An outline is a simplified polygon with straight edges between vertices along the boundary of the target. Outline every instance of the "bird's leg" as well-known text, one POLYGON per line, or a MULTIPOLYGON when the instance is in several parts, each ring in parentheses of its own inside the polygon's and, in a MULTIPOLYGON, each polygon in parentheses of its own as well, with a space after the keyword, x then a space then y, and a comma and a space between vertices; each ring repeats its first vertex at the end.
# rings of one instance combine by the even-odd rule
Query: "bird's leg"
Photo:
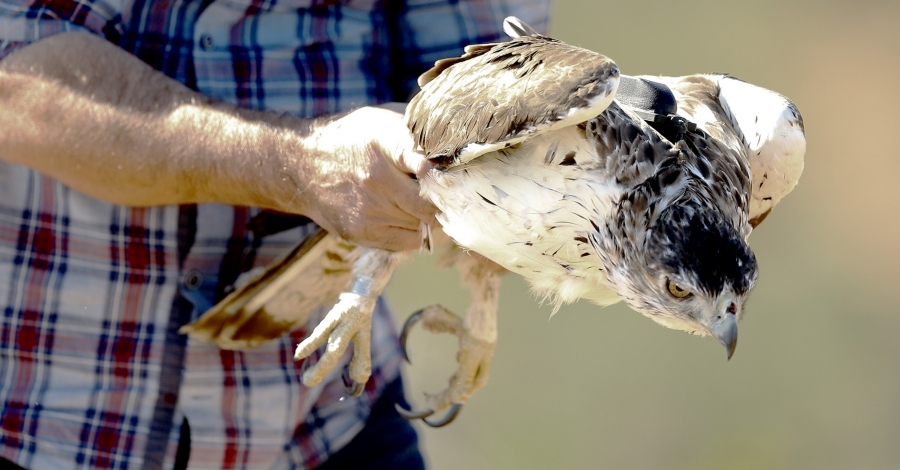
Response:
POLYGON ((319 383, 338 362, 348 347, 351 341, 355 343, 353 356, 349 366, 349 377, 345 374, 344 379, 348 392, 351 396, 358 396, 371 374, 371 352, 370 348, 372 313, 377 299, 390 279, 393 271, 398 264, 410 255, 406 253, 393 253, 377 249, 365 249, 354 265, 350 290, 341 294, 338 301, 321 322, 317 325, 312 334, 297 346, 293 359, 300 360, 308 357, 319 347, 326 343, 325 352, 314 366, 307 368, 302 375, 302 382, 309 387, 319 383))
POLYGON ((465 319, 461 319, 441 306, 430 306, 415 314, 404 325, 401 341, 405 355, 406 349, 405 341, 411 327, 420 321, 424 328, 434 333, 451 333, 459 337, 459 351, 457 355, 458 369, 451 378, 449 387, 442 392, 435 394, 426 394, 427 409, 420 411, 408 411, 398 407, 398 411, 409 419, 424 419, 438 410, 451 407, 446 416, 437 422, 425 420, 426 424, 435 427, 446 425, 454 419, 461 407, 472 394, 487 383, 491 361, 497 338, 496 315, 497 311, 500 268, 478 255, 462 256, 456 263, 462 272, 463 280, 471 289, 470 304, 465 319))

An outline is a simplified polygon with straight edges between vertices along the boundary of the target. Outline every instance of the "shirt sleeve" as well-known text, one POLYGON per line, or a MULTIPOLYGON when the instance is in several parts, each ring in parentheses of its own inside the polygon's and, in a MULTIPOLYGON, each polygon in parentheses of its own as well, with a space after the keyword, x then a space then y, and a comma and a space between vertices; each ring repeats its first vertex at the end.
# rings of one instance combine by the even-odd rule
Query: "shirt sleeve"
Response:
POLYGON ((514 15, 541 33, 546 33, 552 4, 550 0, 461 0, 454 2, 434 0, 408 0, 394 15, 397 26, 395 42, 399 47, 394 48, 396 56, 392 60, 395 75, 392 81, 395 85, 394 99, 406 102, 417 90, 416 81, 419 75, 431 67, 439 59, 461 55, 464 47, 471 44, 504 41, 508 39, 502 29, 503 19, 514 15))
POLYGON ((43 38, 59 33, 71 31, 85 31, 100 35, 118 45, 124 31, 121 8, 128 0, 6 0, 0 3, 0 60, 15 50, 43 38))

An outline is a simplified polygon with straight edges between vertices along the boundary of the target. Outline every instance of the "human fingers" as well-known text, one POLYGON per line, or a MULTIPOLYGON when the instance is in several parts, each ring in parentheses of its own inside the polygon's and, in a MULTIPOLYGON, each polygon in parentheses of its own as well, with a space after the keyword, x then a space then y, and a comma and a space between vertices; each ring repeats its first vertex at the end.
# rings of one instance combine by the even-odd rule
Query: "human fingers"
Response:
POLYGON ((398 196, 395 201, 399 208, 405 212, 416 218, 416 227, 420 221, 432 226, 436 226, 438 222, 436 217, 437 209, 431 202, 423 198, 417 194, 412 195, 408 194, 403 196, 398 196))
POLYGON ((382 225, 377 227, 373 227, 369 234, 360 244, 367 246, 379 248, 393 252, 414 250, 420 248, 421 242, 421 235, 417 227, 415 228, 382 225))
POLYGON ((421 242, 421 235, 418 229, 418 224, 414 228, 380 224, 378 225, 369 225, 361 232, 345 232, 341 237, 355 244, 384 250, 393 252, 414 250, 420 248, 421 242))
POLYGON ((400 147, 394 157, 395 165, 405 173, 412 175, 419 179, 424 177, 428 171, 436 166, 422 153, 415 150, 415 144, 411 137, 407 135, 402 138, 400 147))
POLYGON ((427 173, 435 167, 434 163, 429 160, 421 153, 413 151, 404 151, 398 160, 398 166, 404 170, 407 174, 414 175, 416 179, 421 179, 425 177, 427 173))
POLYGON ((432 203, 424 198, 420 194, 420 186, 418 180, 411 179, 403 175, 397 175, 389 193, 394 204, 402 211, 415 217, 415 223, 418 227, 418 221, 422 221, 430 225, 435 225, 437 221, 435 216, 437 209, 432 203))
MULTIPOLYGON (((372 143, 386 151, 387 155, 402 172, 421 178, 434 166, 424 154, 416 150, 418 146, 409 131, 403 119, 401 107, 405 107, 405 103, 388 103, 381 106, 390 110, 395 109, 400 112, 382 113, 378 118, 379 133, 377 139, 372 143)), ((376 150, 370 147, 369 151, 376 150)))

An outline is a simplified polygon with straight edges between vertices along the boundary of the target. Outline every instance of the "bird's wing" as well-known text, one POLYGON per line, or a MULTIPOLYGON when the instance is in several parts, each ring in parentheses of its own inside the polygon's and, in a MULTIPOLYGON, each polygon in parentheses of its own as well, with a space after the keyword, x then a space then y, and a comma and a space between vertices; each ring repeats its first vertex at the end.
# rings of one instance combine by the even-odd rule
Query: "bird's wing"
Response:
POLYGON ((319 228, 281 258, 273 262, 238 285, 235 290, 194 322, 181 328, 181 332, 206 342, 214 343, 224 349, 245 349, 254 348, 271 339, 276 338, 305 323, 315 308, 334 304, 342 290, 346 289, 351 277, 351 268, 359 255, 357 247, 319 228))
POLYGON ((752 186, 749 212, 751 226, 756 227, 770 212, 796 185, 803 170, 806 147, 805 131, 802 117, 796 105, 782 95, 750 84, 729 76, 723 76, 719 81, 719 100, 741 131, 744 143, 747 148, 752 177, 752 186))
POLYGON ((463 56, 439 61, 418 79, 423 90, 413 98, 406 111, 407 124, 416 143, 428 158, 440 165, 451 166, 467 162, 483 154, 512 146, 530 137, 550 130, 581 123, 600 114, 613 100, 619 81, 619 72, 615 63, 603 55, 539 35, 529 35, 514 38, 506 43, 476 45, 467 47, 463 56))
POLYGON ((749 223, 754 228, 760 224, 777 204, 795 187, 803 170, 806 147, 805 131, 802 118, 796 105, 780 94, 745 82, 727 75, 712 75, 708 76, 667 77, 645 77, 650 79, 660 81, 672 88, 678 98, 680 109, 684 108, 691 118, 703 121, 705 114, 711 119, 729 122, 736 139, 745 150, 751 175, 751 188, 749 204, 749 223), (704 94, 714 103, 706 103, 695 98, 704 94), (706 88, 705 92, 697 93, 696 87, 706 88), (706 108, 712 113, 702 113, 700 108, 706 108))

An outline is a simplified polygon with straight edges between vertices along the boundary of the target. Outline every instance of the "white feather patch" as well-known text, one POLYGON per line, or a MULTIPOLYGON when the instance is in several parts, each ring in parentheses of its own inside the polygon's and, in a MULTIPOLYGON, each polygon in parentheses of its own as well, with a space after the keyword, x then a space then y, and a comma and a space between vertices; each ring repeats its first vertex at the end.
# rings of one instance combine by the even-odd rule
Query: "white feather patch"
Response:
POLYGON ((795 114, 796 108, 792 108, 790 102, 780 94, 732 78, 724 77, 720 80, 720 101, 728 110, 742 133, 747 146, 752 178, 752 185, 749 216, 752 220, 771 209, 795 187, 803 170, 806 141, 799 116, 795 114))

